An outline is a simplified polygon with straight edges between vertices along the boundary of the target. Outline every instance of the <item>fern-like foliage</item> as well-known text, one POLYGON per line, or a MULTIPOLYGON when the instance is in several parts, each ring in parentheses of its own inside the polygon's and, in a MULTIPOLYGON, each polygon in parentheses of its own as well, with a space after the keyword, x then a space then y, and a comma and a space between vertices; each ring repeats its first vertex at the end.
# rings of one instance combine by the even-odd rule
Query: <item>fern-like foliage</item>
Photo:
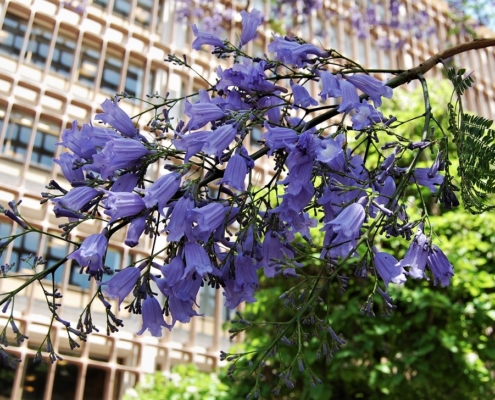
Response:
POLYGON ((459 166, 458 171, 461 181, 461 193, 466 209, 473 213, 481 213, 495 208, 495 205, 491 204, 489 195, 495 193, 495 130, 491 129, 493 121, 477 116, 464 113, 460 115, 460 123, 457 123, 459 116, 453 106, 449 105, 449 112, 450 130, 454 134, 459 160, 459 166))
POLYGON ((455 102, 451 101, 448 105, 449 121, 449 130, 453 134, 456 145, 459 162, 458 172, 461 185, 461 195, 467 210, 474 214, 481 213, 495 208, 491 194, 495 194, 495 130, 491 129, 493 121, 477 116, 464 113, 462 105, 462 95, 475 83, 471 75, 464 77, 465 69, 447 68, 447 76, 454 86, 454 92, 455 102))
POLYGON ((447 76, 449 80, 453 83, 455 91, 458 97, 462 96, 469 87, 473 86, 474 80, 470 73, 469 75, 465 77, 463 76, 466 71, 465 69, 461 69, 457 71, 453 68, 447 68, 447 76))

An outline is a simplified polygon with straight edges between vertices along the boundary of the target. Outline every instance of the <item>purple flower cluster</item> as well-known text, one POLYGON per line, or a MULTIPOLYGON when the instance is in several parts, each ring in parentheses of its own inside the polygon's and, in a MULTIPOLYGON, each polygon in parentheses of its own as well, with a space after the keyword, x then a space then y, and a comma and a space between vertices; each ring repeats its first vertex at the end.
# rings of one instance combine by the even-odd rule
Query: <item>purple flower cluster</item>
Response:
MULTIPOLYGON (((155 249, 162 259, 152 254, 139 266, 128 266, 101 284, 102 293, 121 304, 128 297, 135 297, 129 308, 143 317, 141 333, 147 331, 159 337, 163 327, 171 329, 178 321, 184 323, 201 314, 201 304, 197 305, 198 291, 205 285, 223 289, 226 307, 235 308, 243 301, 254 303, 260 269, 268 277, 301 275, 303 265, 295 260, 300 249, 294 244, 299 237, 311 245, 319 221, 324 237, 319 257, 328 269, 352 257, 358 257, 373 266, 386 285, 404 283, 407 277, 424 278, 426 268, 432 272, 435 284, 447 285, 454 271, 441 251, 423 232, 421 225, 403 261, 377 250, 370 241, 372 228, 386 236, 402 236, 409 239, 418 223, 411 223, 398 193, 404 182, 427 187, 434 192, 445 183, 439 172, 440 155, 431 168, 404 168, 397 165, 404 151, 421 151, 427 146, 403 143, 387 143, 379 153, 378 165, 371 169, 367 159, 348 143, 352 130, 365 134, 369 144, 379 141, 372 133, 376 126, 383 130, 390 124, 376 108, 381 106, 383 97, 390 98, 393 90, 381 81, 365 73, 345 74, 345 69, 331 74, 327 69, 330 53, 306 42, 277 36, 268 47, 276 61, 239 57, 230 69, 217 68, 218 79, 209 92, 200 89, 197 102, 185 102, 184 118, 171 128, 172 140, 166 144, 162 134, 143 136, 115 100, 106 100, 96 118, 110 127, 84 125, 80 130, 76 123, 62 134, 62 145, 71 150, 56 160, 72 189, 52 198, 55 216, 70 218, 67 230, 86 219, 104 216, 108 225, 103 232, 89 236, 68 258, 78 261, 82 271, 100 281, 107 269, 104 265, 108 242, 116 226, 128 225, 125 244, 130 247, 138 246, 142 235, 167 234, 167 248, 155 249), (343 117, 334 130, 312 126, 305 118, 319 103, 304 86, 312 80, 321 83, 320 99, 323 105, 328 99, 340 98, 340 103, 328 106, 343 117), (274 160, 274 178, 260 191, 255 186, 266 182, 254 182, 255 161, 264 154, 274 160), (263 130, 261 137, 264 149, 249 155, 245 139, 256 129, 263 130), (149 165, 164 159, 166 172, 153 181, 146 175, 149 165), (282 65, 304 69, 307 80, 279 74, 278 68, 282 65), (156 294, 159 290, 165 299, 161 304, 156 294), (171 322, 166 322, 162 311, 171 316, 171 322), (212 188, 218 189, 218 194, 211 195, 212 188)), ((193 26, 195 50, 208 44, 219 57, 233 51, 231 44, 193 26)), ((241 48, 254 39, 262 18, 258 11, 242 12, 241 48)))

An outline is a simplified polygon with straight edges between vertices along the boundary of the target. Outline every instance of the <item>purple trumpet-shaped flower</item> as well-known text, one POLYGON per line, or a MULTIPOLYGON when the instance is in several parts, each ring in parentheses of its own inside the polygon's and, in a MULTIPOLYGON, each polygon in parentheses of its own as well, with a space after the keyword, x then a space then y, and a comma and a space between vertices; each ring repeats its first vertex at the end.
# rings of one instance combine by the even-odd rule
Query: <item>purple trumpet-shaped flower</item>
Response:
POLYGON ((318 105, 318 102, 310 96, 309 92, 302 86, 291 82, 291 86, 294 98, 293 104, 300 107, 305 108, 318 105))
MULTIPOLYGON (((191 317, 200 315, 193 308, 196 303, 197 295, 202 283, 202 278, 197 276, 195 268, 190 268, 186 274, 185 270, 185 266, 182 258, 176 256, 170 263, 161 269, 165 277, 164 279, 153 278, 161 292, 168 297, 169 307, 173 320, 172 326, 177 321, 184 323, 189 322, 191 317)), ((195 262, 194 257, 188 261, 191 263, 195 262)), ((188 248, 195 253, 195 248, 188 248)))
POLYGON ((222 155, 224 150, 228 148, 233 141, 237 134, 237 126, 234 124, 225 124, 214 131, 210 133, 208 139, 204 145, 202 149, 205 153, 210 155, 214 154, 220 159, 222 155))
POLYGON ((140 142, 134 139, 118 138, 111 138, 100 153, 93 156, 94 163, 89 168, 100 173, 101 177, 105 180, 114 175, 117 170, 129 168, 133 168, 140 164, 139 159, 144 156, 152 153, 140 142))
POLYGON ((177 136, 181 139, 173 139, 172 142, 177 149, 182 151, 186 151, 184 163, 188 163, 190 158, 199 152, 203 147, 207 141, 209 136, 211 132, 207 131, 200 131, 202 132, 197 132, 189 133, 184 135, 178 134, 177 136))
POLYGON ((135 193, 119 192, 110 192, 106 191, 107 197, 104 201, 104 205, 106 209, 104 213, 111 217, 110 223, 122 218, 133 216, 141 212, 146 207, 142 198, 135 193))
POLYGON ((208 32, 198 30, 197 26, 193 23, 192 28, 193 32, 196 38, 193 42, 191 47, 195 50, 200 50, 202 45, 210 45, 221 48, 225 48, 223 41, 218 37, 208 32))
POLYGON ((218 184, 226 184, 240 191, 245 191, 245 179, 248 172, 248 168, 247 161, 244 157, 239 154, 236 154, 230 159, 228 163, 223 177, 218 184))
POLYGON ((63 175, 72 186, 75 182, 80 182, 84 181, 84 174, 82 168, 76 168, 73 163, 78 159, 74 154, 66 153, 61 154, 59 159, 53 159, 53 161, 61 167, 63 175))
POLYGON ((84 215, 81 211, 89 202, 99 195, 99 192, 95 189, 84 186, 74 188, 71 190, 64 196, 52 199, 52 202, 55 203, 54 212, 57 218, 61 217, 76 218, 84 218, 84 215))
POLYGON ((339 81, 333 74, 326 71, 319 71, 317 74, 320 76, 322 85, 322 90, 318 95, 325 101, 327 97, 334 98, 342 96, 342 91, 340 87, 339 81))
POLYGON ((265 140, 266 145, 270 148, 268 155, 272 154, 274 150, 283 148, 287 148, 289 144, 292 144, 297 141, 299 136, 297 132, 291 129, 282 127, 271 127, 266 121, 264 125, 267 130, 262 136, 265 140))
POLYGON ((195 225, 192 229, 192 233, 195 238, 206 243, 215 229, 216 229, 222 224, 225 218, 225 208, 222 204, 216 203, 211 203, 201 208, 197 208, 190 210, 186 218, 186 223, 195 225))
POLYGON ((288 40, 279 36, 275 36, 273 41, 268 45, 268 51, 276 54, 276 59, 286 64, 291 64, 301 68, 311 61, 308 56, 313 55, 319 57, 327 57, 329 56, 328 52, 322 50, 311 44, 302 44, 295 41, 288 40))
POLYGON ((416 279, 421 279, 427 276, 424 272, 430 251, 428 239, 423 232, 423 224, 420 224, 417 232, 408 249, 404 258, 397 265, 400 267, 410 267, 410 268, 407 274, 416 279))
POLYGON ((276 123, 280 123, 280 117, 281 107, 284 103, 284 101, 274 96, 265 96, 258 100, 258 108, 267 108, 266 115, 269 122, 276 123))
POLYGON ((439 247, 435 245, 432 245, 427 261, 428 268, 432 271, 434 278, 434 286, 439 282, 443 288, 444 287, 449 286, 451 278, 454 274, 454 269, 453 267, 445 255, 439 247))
POLYGON ((368 95, 373 102, 376 107, 380 107, 382 103, 381 97, 392 98, 393 92, 391 87, 387 86, 382 82, 375 78, 369 75, 363 74, 355 74, 351 76, 347 75, 346 74, 345 79, 354 85, 358 89, 364 93, 368 95))
MULTIPOLYGON (((381 206, 389 206, 392 210, 396 204, 396 200, 391 201, 392 197, 396 190, 396 185, 394 179, 389 176, 385 180, 382 186, 378 183, 375 185, 375 189, 381 194, 375 198, 372 202, 381 206)), ((370 208, 370 216, 374 218, 376 214, 380 208, 373 204, 370 208)))
POLYGON ((433 178, 436 176, 439 169, 443 170, 444 169, 443 162, 443 152, 439 151, 434 162, 430 168, 428 172, 428 177, 433 178))
POLYGON ((77 261, 81 268, 81 270, 86 269, 90 276, 95 276, 99 279, 101 277, 103 270, 103 263, 102 259, 106 252, 108 243, 108 239, 102 234, 93 234, 85 239, 80 246, 79 249, 67 256, 68 259, 73 259, 77 261))
POLYGON ((229 276, 230 272, 228 268, 224 271, 225 285, 224 290, 225 302, 225 306, 231 309, 235 309, 241 302, 245 301, 250 303, 255 302, 254 293, 259 286, 255 263, 251 257, 241 254, 236 257, 234 262, 235 268, 235 279, 233 279, 229 276))
POLYGON ((373 246, 374 260, 374 264, 378 273, 383 280, 387 289, 389 283, 401 284, 406 282, 405 270, 400 266, 398 266, 398 261, 392 256, 384 252, 378 252, 376 248, 373 246))
POLYGON ((365 218, 365 212, 363 206, 357 203, 353 203, 340 212, 340 214, 334 219, 326 223, 321 230, 326 230, 327 234, 325 238, 325 246, 331 248, 328 250, 324 250, 324 255, 328 253, 333 259, 336 256, 344 256, 350 252, 356 245, 356 239, 358 239, 361 234, 361 228, 365 218))
POLYGON ((189 196, 187 195, 178 200, 174 207, 171 215, 170 220, 166 227, 168 234, 167 241, 178 241, 185 235, 188 237, 192 237, 192 225, 185 222, 189 211, 194 208, 194 200, 189 196))
POLYGON ((257 92, 272 93, 276 91, 287 92, 286 88, 282 86, 278 86, 268 81, 265 72, 266 62, 262 61, 255 63, 248 59, 244 59, 242 63, 236 63, 233 67, 223 71, 221 67, 218 67, 216 71, 220 81, 216 84, 216 89, 224 91, 231 87, 235 87, 249 94, 252 94, 257 92))
POLYGON ((211 101, 218 105, 223 109, 229 112, 232 111, 243 111, 252 110, 253 106, 245 102, 239 92, 235 90, 230 90, 225 98, 220 96, 214 98, 211 101))
POLYGON ((110 191, 115 192, 132 192, 136 186, 139 179, 139 175, 130 173, 120 176, 112 185, 110 191))
POLYGON ((196 243, 189 242, 184 245, 184 250, 186 262, 186 267, 182 279, 185 279, 188 275, 192 275, 195 271, 198 275, 197 279, 201 279, 205 274, 213 272, 213 268, 210 260, 207 253, 202 246, 196 243))
POLYGON ((444 180, 444 176, 437 174, 433 176, 430 176, 430 168, 416 168, 413 173, 410 179, 411 182, 415 182, 422 186, 428 187, 433 194, 437 191, 437 186, 440 186, 444 180))
POLYGON ((139 242, 139 240, 144 231, 146 227, 146 223, 148 215, 143 216, 139 217, 132 220, 129 226, 125 241, 125 244, 131 248, 136 246, 139 242))
POLYGON ((342 100, 340 105, 337 112, 348 112, 353 109, 354 105, 360 101, 355 87, 350 83, 340 79, 339 81, 342 92, 342 100))
POLYGON ((62 142, 57 143, 58 145, 62 145, 70 150, 78 157, 83 158, 88 160, 92 158, 93 155, 97 153, 97 149, 105 146, 107 142, 112 139, 122 138, 119 134, 112 129, 95 127, 86 124, 84 124, 80 132, 77 125, 77 121, 73 121, 72 129, 66 129, 62 134, 62 142))
POLYGON ((259 264, 259 266, 264 268, 264 273, 267 278, 272 278, 280 272, 278 267, 280 266, 282 260, 286 257, 292 259, 294 256, 294 252, 283 244, 278 233, 270 230, 266 232, 262 247, 262 259, 259 264))
MULTIPOLYGON (((169 297, 169 305, 170 313, 172 316, 173 321, 172 325, 175 325, 176 321, 184 323, 189 323, 192 317, 205 315, 203 314, 198 314, 196 310, 194 310, 195 301, 193 299, 193 295, 191 294, 189 300, 183 300, 174 294, 169 297)), ((199 280, 192 282, 193 285, 188 285, 197 287, 194 297, 195 298, 199 290, 201 284, 201 280, 197 279, 199 280)), ((186 286, 185 282, 184 284, 180 284, 177 290, 181 290, 181 286, 182 287, 186 286)), ((186 293, 195 292, 191 289, 183 292, 186 293)))
MULTIPOLYGON (((334 160, 342 159, 342 161, 345 161, 344 152, 341 145, 335 140, 331 138, 326 138, 320 141, 319 145, 316 149, 316 160, 323 163, 328 164, 332 167, 337 167, 334 165, 334 160)), ((339 169, 338 167, 333 169, 339 169)))
POLYGON ((249 13, 244 10, 241 11, 242 23, 242 29, 239 46, 239 49, 252 40, 256 37, 256 32, 258 27, 262 24, 263 20, 262 13, 258 10, 254 9, 249 13))
POLYGON ((132 122, 131 118, 118 106, 118 101, 115 99, 114 101, 107 99, 101 104, 104 113, 95 115, 95 120, 99 120, 110 125, 118 131, 124 136, 129 137, 135 137, 137 134, 137 130, 132 122))
POLYGON ((147 330, 149 330, 152 336, 158 337, 162 337, 162 327, 166 327, 167 329, 171 330, 172 326, 166 323, 164 319, 162 309, 158 301, 155 297, 149 295, 142 301, 142 318, 143 322, 142 329, 136 334, 141 335, 147 330))
POLYGON ((353 129, 360 130, 378 123, 385 121, 385 120, 381 112, 378 111, 364 100, 360 103, 355 103, 353 107, 354 107, 355 113, 351 119, 352 123, 353 129))
POLYGON ((200 100, 193 104, 186 100, 185 111, 185 114, 191 119, 187 125, 183 130, 184 131, 200 129, 210 122, 219 120, 227 116, 228 114, 222 110, 219 106, 211 102, 211 100, 208 94, 204 89, 199 91, 200 100))
POLYGON ((109 299, 118 299, 118 305, 120 311, 120 306, 123 301, 135 286, 140 276, 140 272, 139 268, 133 267, 128 267, 115 274, 114 276, 105 282, 101 283, 102 291, 109 299))
POLYGON ((163 210, 166 206, 168 202, 175 194, 180 187, 181 179, 181 175, 177 173, 170 173, 159 178, 150 186, 148 188, 141 191, 144 195, 143 200, 147 208, 151 208, 158 204, 158 210, 163 216, 163 210))

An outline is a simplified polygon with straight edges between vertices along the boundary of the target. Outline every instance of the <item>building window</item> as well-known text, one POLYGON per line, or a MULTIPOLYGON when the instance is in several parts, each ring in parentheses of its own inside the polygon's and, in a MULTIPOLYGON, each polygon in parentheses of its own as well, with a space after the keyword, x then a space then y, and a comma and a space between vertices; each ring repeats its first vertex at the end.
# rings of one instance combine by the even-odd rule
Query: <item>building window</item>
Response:
POLYGON ((33 120, 32 117, 18 114, 13 114, 8 124, 4 142, 2 145, 2 152, 5 156, 13 158, 23 162, 26 158, 28 145, 29 145, 32 129, 33 120))
POLYGON ((132 5, 130 0, 115 0, 114 6, 113 8, 113 12, 120 15, 124 17, 128 17, 130 14, 132 5))
POLYGON ((78 381, 81 377, 80 378, 79 373, 80 369, 78 365, 62 361, 62 362, 57 363, 57 366, 55 370, 54 382, 52 391, 51 395, 51 399, 54 400, 70 399, 76 397, 76 390, 78 381))
POLYGON ((135 23, 146 27, 151 25, 151 20, 154 0, 137 0, 137 6, 135 12, 135 23))
POLYGON ((83 271, 81 273, 81 268, 77 262, 73 261, 71 264, 70 271, 69 284, 79 287, 83 289, 87 289, 91 286, 90 285, 89 275, 87 274, 83 271))
POLYGON ((92 85, 95 83, 98 70, 98 66, 101 55, 99 51, 93 48, 86 47, 81 51, 81 56, 79 70, 79 76, 78 78, 80 82, 92 85))
POLYGON ((39 66, 43 68, 46 63, 50 47, 51 39, 53 35, 53 31, 51 31, 40 26, 41 25, 34 24, 30 35, 28 47, 26 55, 26 62, 39 66))
POLYGON ((104 388, 108 385, 107 372, 105 369, 98 368, 90 365, 88 365, 86 372, 86 376, 84 390, 84 400, 97 399, 102 399, 104 396, 104 388))
POLYGON ((93 0, 93 4, 104 9, 106 9, 108 5, 108 0, 93 0))
POLYGON ((201 288, 199 293, 200 299, 199 304, 200 308, 199 309, 199 313, 203 314, 207 317, 215 317, 215 299, 216 289, 212 288, 213 287, 205 285, 205 286, 201 288))
MULTIPOLYGON (((31 116, 20 114, 12 114, 11 118, 8 124, 4 142, 2 146, 2 152, 5 156, 25 162, 32 132, 33 119, 31 116)), ((52 159, 55 152, 60 126, 56 124, 41 121, 38 125, 32 149, 30 161, 34 164, 52 168, 52 159)))
POLYGON ((5 54, 19 56, 21 51, 24 38, 26 32, 27 20, 11 13, 7 12, 5 16, 2 28, 0 32, 0 51, 5 54))
POLYGON ((122 60, 111 56, 107 56, 105 59, 101 83, 101 89, 109 92, 113 94, 117 93, 119 88, 122 66, 122 60))
POLYGON ((132 96, 140 97, 142 94, 142 85, 144 74, 144 70, 142 66, 135 65, 129 64, 125 81, 125 86, 124 91, 128 94, 132 96))
POLYGON ((60 130, 60 126, 58 124, 42 121, 38 123, 31 156, 31 163, 41 165, 50 168, 53 166, 53 159, 58 139, 58 134, 60 130))
POLYGON ((262 138, 262 133, 260 128, 258 127, 253 127, 249 135, 250 141, 250 145, 252 149, 256 149, 260 148, 260 142, 262 138))
POLYGON ((124 267, 122 264, 122 256, 120 252, 116 250, 109 248, 107 251, 105 259, 105 266, 109 267, 112 271, 123 269, 124 267))
POLYGON ((45 363, 35 363, 32 356, 27 356, 25 361, 23 361, 25 368, 25 373, 23 378, 22 387, 22 400, 34 400, 39 399, 39 394, 44 393, 46 384, 48 380, 48 365, 45 363))
POLYGON ((10 368, 9 366, 2 362, 0 365, 0 377, 1 381, 0 390, 0 399, 10 399, 15 376, 15 369, 10 368))
MULTIPOLYGON (((30 232, 16 238, 14 241, 12 252, 10 259, 10 264, 15 263, 15 265, 10 271, 19 271, 21 267, 27 269, 31 269, 31 265, 23 260, 32 254, 36 256, 37 255, 40 239, 40 234, 37 232, 30 232)), ((16 234, 20 234, 24 231, 20 228, 16 229, 16 234)))
POLYGON ((56 40, 54 51, 50 67, 51 70, 65 76, 66 77, 70 77, 72 66, 74 62, 74 53, 76 46, 76 44, 74 40, 63 35, 59 35, 56 40))
MULTIPOLYGON (((46 248, 44 254, 44 260, 46 260, 45 266, 49 267, 55 264, 67 256, 68 252, 68 247, 67 242, 61 239, 52 237, 48 237, 46 248)), ((61 283, 63 278, 63 273, 64 267, 60 266, 54 273, 52 279, 52 274, 50 274, 45 278, 50 281, 54 280, 55 283, 61 283)))
MULTIPOLYGON (((11 227, 10 223, 0 222, 0 238, 5 238, 10 236, 11 232, 11 227)), ((4 265, 6 256, 6 251, 4 251, 0 256, 0 265, 4 265)))

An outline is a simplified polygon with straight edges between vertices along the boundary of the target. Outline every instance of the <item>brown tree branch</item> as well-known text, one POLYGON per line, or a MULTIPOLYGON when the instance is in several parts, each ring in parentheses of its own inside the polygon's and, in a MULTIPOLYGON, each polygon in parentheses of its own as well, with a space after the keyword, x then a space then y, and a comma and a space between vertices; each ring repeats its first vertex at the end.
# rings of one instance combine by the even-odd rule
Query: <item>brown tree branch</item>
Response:
MULTIPOLYGON (((426 73, 442 61, 467 51, 480 49, 495 46, 495 38, 489 38, 485 39, 478 39, 452 47, 437 53, 418 66, 403 72, 390 80, 386 85, 392 88, 395 88, 416 79, 421 75, 426 73)), ((332 110, 317 116, 307 123, 307 128, 313 127, 339 114, 336 110, 332 110)), ((362 98, 366 98, 369 96, 362 96, 362 98)))

